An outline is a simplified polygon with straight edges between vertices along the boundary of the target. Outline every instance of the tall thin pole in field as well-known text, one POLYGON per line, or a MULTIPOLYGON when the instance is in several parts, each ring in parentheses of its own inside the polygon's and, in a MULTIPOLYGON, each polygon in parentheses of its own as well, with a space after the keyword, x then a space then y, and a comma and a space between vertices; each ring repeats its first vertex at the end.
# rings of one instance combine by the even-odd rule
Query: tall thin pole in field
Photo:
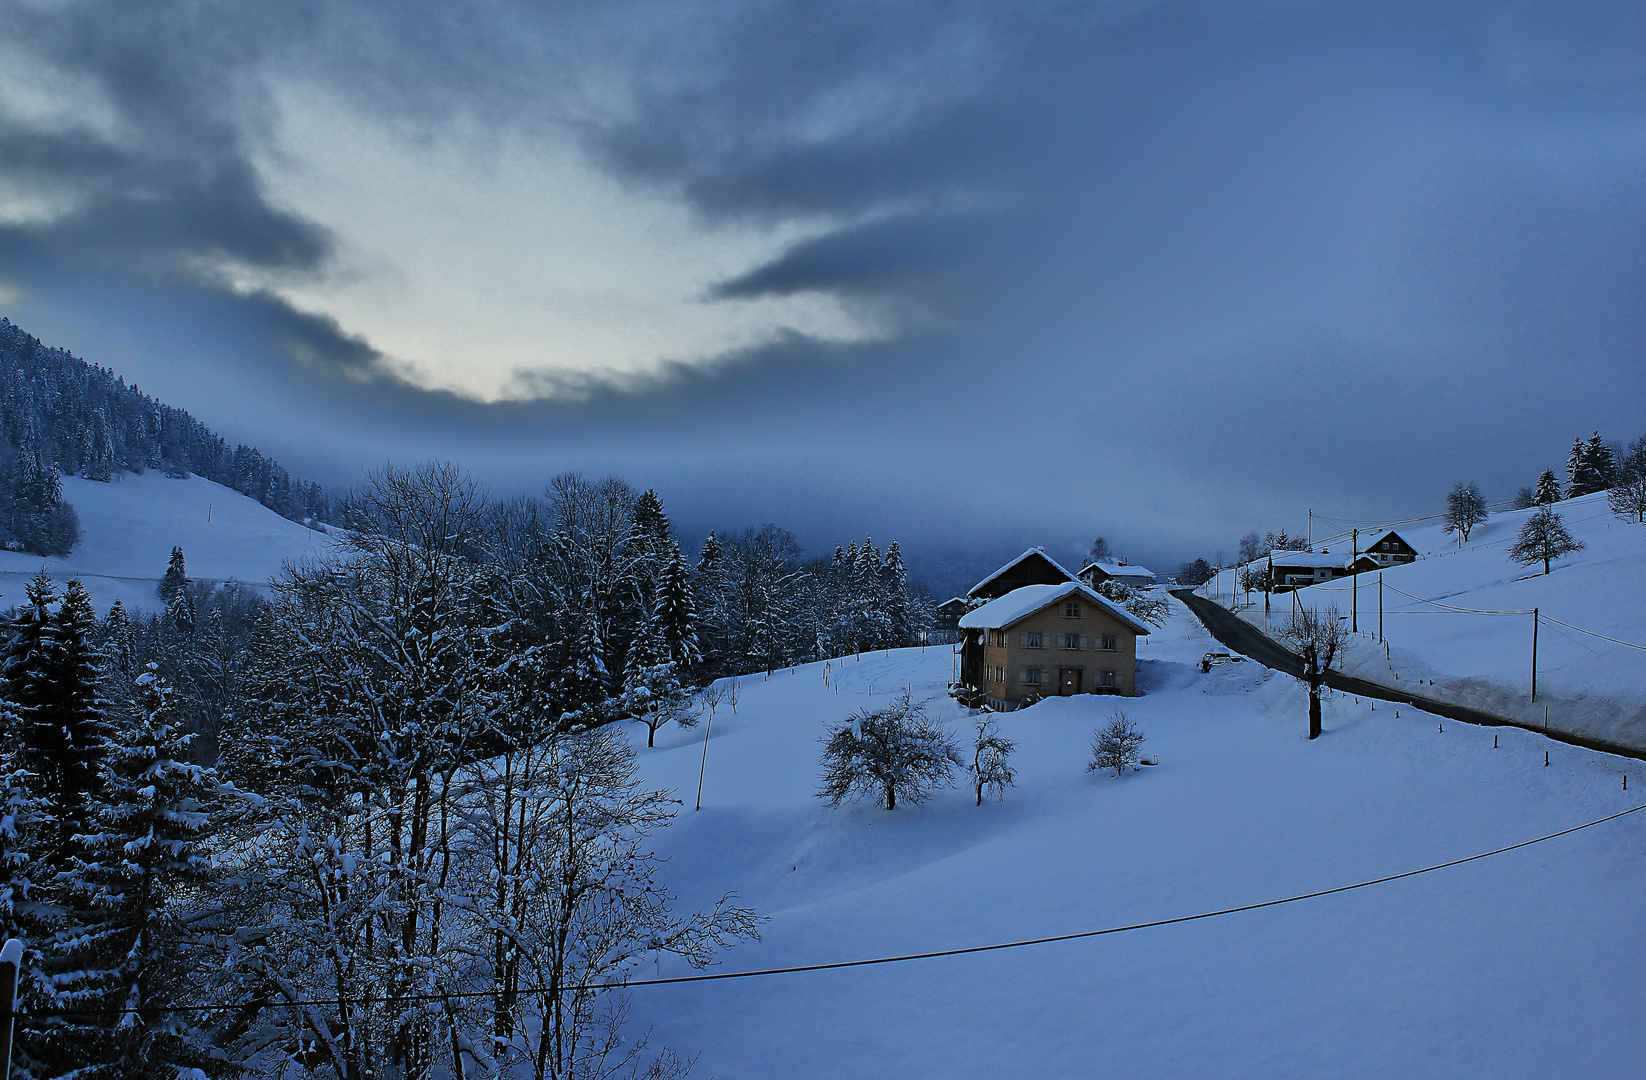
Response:
POLYGON ((705 725, 705 737, 703 747, 699 782, 694 810, 701 811, 701 797, 706 767, 706 755, 710 732, 712 728, 712 721, 715 711, 711 709, 711 713, 705 725))

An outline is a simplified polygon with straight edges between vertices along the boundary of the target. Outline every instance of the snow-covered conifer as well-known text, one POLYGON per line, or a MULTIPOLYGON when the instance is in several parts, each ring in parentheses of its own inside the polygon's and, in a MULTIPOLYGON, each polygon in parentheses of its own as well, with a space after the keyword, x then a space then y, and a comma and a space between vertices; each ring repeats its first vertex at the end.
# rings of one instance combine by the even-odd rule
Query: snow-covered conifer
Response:
POLYGON ((170 1009, 188 990, 190 956, 184 933, 183 899, 211 878, 211 858, 203 845, 219 789, 213 770, 188 763, 188 736, 176 714, 172 693, 153 665, 137 679, 139 699, 112 741, 101 805, 70 870, 61 877, 61 887, 86 923, 63 927, 44 948, 56 1000, 69 1009, 55 1035, 77 1076, 170 1079, 194 1069, 211 1076, 237 1072, 196 1033, 187 1015, 170 1009))
POLYGON ((1545 506, 1552 505, 1562 500, 1563 496, 1560 484, 1553 470, 1546 469, 1539 476, 1533 491, 1533 505, 1545 506))

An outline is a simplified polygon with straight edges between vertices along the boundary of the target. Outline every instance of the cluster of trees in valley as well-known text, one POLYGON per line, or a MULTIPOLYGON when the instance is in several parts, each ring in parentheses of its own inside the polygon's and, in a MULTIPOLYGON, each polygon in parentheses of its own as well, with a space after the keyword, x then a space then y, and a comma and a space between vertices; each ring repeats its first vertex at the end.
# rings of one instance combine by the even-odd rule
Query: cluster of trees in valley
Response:
POLYGON ((643 783, 622 721, 695 723, 703 685, 712 678, 916 640, 931 618, 930 599, 908 585, 897 545, 854 544, 808 564, 790 535, 772 526, 710 538, 690 565, 656 493, 568 474, 552 481, 544 498, 493 501, 457 467, 385 468, 350 496, 337 554, 287 569, 267 600, 248 588, 193 583, 177 550, 149 615, 116 605, 100 620, 78 582, 59 588, 42 573, 10 619, 0 680, 5 740, 0 770, 0 933, 26 941, 17 1066, 23 1076, 217 1077, 298 1069, 336 1077, 683 1075, 690 1061, 624 1031, 624 997, 608 986, 661 953, 698 965, 757 933, 760 917, 728 895, 701 911, 677 912, 647 837, 672 817, 678 803, 643 783))

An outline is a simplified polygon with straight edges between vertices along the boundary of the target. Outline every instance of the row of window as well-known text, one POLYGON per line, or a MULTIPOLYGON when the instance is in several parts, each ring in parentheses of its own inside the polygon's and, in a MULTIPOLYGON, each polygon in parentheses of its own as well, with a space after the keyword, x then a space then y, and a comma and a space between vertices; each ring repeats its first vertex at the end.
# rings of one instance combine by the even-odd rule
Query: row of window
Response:
MULTIPOLYGON (((1037 649, 1046 647, 1044 634, 1040 632, 1022 632, 1019 637, 1019 646, 1037 649)), ((1092 646, 1102 651, 1118 651, 1117 635, 1093 635, 1092 646)), ((1054 635, 1059 642, 1059 647, 1068 650, 1076 650, 1083 647, 1082 635, 1075 633, 1054 635)), ((1004 634, 1000 634, 1000 640, 991 643, 1004 645, 1004 634)))
MULTIPOLYGON (((1036 667, 1023 669, 1020 675, 1020 682, 1025 685, 1032 686, 1043 685, 1044 673, 1043 669, 1036 667)), ((1116 673, 1112 671, 1103 671, 1098 674, 1098 685, 1105 687, 1115 687, 1117 683, 1116 673)), ((996 682, 1005 683, 1004 667, 995 667, 996 682)))

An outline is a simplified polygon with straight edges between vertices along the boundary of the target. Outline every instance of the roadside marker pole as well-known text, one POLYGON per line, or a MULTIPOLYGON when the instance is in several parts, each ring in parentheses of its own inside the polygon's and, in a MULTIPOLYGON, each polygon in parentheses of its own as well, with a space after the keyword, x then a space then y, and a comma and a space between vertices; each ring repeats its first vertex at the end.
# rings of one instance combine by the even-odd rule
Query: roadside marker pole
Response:
POLYGON ((17 997, 17 986, 24 949, 22 941, 11 937, 0 950, 0 1005, 4 1011, 4 1018, 0 1025, 0 1063, 4 1063, 5 1072, 9 1076, 11 1069, 12 1046, 17 997))
POLYGON ((699 812, 701 808, 701 796, 706 768, 706 756, 710 733, 712 729, 712 721, 715 711, 711 709, 711 713, 705 725, 705 737, 703 747, 699 782, 694 810, 699 812))

